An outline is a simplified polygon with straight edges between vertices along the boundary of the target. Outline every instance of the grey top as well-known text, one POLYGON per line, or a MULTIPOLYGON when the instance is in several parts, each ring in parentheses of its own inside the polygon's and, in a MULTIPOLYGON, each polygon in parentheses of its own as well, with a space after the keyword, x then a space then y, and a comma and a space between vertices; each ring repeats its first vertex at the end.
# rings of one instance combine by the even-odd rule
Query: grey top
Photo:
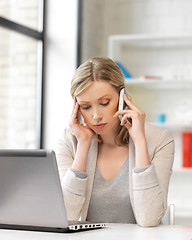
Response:
POLYGON ((89 206, 87 218, 87 221, 94 222, 122 223, 136 223, 131 204, 130 200, 129 191, 129 163, 127 158, 119 170, 116 174, 110 181, 106 181, 103 177, 97 165, 96 167, 95 178, 94 177, 93 189, 89 206))
MULTIPOLYGON (((129 194, 129 158, 127 158, 119 170, 116 174, 110 181, 106 181, 103 177, 97 165, 96 164, 96 169, 92 193, 88 211, 87 219, 85 220, 92 222, 97 222, 120 223, 136 223, 131 204, 129 194)), ((87 178, 87 173, 76 170, 71 168, 71 170, 75 173, 76 177, 83 179, 87 178)), ((135 168, 133 172, 140 173, 146 170, 150 166, 145 166, 147 167, 135 168)))

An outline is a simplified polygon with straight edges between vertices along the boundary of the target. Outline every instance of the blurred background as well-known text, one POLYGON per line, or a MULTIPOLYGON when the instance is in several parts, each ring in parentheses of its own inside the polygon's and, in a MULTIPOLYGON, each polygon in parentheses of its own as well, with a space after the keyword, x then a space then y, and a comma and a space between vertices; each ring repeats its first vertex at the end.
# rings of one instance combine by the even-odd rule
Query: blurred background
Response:
POLYGON ((55 0, 0 0, 0 148, 56 148, 57 141, 64 128, 68 126, 68 122, 72 106, 72 100, 69 92, 71 79, 76 68, 83 62, 91 57, 110 57, 124 68, 126 88, 131 95, 135 104, 146 112, 147 121, 160 127, 164 127, 170 130, 174 136, 176 149, 173 171, 169 191, 168 204, 175 204, 176 224, 192 224, 192 193, 191 189, 192 177, 192 139, 191 135, 192 127, 192 0, 186 0, 73 0, 69 1, 55 0))

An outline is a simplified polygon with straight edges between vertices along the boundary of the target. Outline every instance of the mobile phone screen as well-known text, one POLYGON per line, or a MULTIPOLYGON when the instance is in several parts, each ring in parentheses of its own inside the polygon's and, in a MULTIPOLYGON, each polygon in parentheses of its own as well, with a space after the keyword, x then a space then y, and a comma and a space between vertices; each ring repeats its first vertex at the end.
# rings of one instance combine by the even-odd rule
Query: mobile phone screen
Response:
MULTIPOLYGON (((128 107, 125 102, 123 98, 123 96, 125 93, 127 97, 129 100, 129 96, 125 88, 123 88, 120 92, 119 100, 119 104, 118 108, 119 112, 120 110, 124 110, 128 109, 128 107)), ((119 115, 120 122, 122 119, 123 115, 119 115)), ((133 122, 131 121, 133 120, 129 119, 128 118, 129 122, 133 122)))

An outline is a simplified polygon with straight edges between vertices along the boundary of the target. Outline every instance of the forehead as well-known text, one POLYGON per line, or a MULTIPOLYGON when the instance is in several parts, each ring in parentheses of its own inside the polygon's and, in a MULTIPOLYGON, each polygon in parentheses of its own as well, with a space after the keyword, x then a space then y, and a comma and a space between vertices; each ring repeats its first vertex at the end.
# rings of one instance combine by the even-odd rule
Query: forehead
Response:
POLYGON ((78 101, 78 102, 82 101, 84 102, 102 98, 103 96, 107 96, 111 97, 115 95, 113 94, 117 94, 117 92, 115 88, 109 83, 104 81, 94 81, 90 86, 78 95, 76 97, 78 101))

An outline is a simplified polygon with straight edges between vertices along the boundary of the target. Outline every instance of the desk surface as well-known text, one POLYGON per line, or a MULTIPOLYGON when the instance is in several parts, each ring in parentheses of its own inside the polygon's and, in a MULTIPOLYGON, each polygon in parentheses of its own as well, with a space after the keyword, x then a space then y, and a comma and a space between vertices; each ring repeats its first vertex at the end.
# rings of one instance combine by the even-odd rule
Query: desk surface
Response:
POLYGON ((107 228, 81 232, 71 233, 54 233, 40 232, 26 231, 4 230, 0 229, 0 240, 42 240, 99 240, 108 240, 106 239, 115 240, 136 240, 141 240, 139 239, 145 240, 172 239, 177 240, 192 240, 192 226, 187 226, 173 225, 175 226, 164 225, 156 227, 148 228, 142 228, 137 225, 129 224, 107 224, 107 228))

